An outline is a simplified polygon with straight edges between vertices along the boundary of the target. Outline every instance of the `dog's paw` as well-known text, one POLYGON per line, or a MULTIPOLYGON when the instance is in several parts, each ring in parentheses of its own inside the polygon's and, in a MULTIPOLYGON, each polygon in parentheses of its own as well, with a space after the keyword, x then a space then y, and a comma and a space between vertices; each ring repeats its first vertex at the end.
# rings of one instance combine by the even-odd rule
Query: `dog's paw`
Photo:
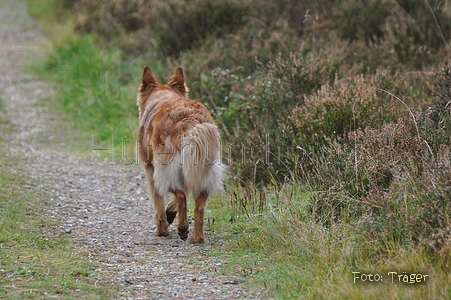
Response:
POLYGON ((167 230, 162 230, 157 228, 154 233, 155 236, 167 236, 169 235, 169 231, 166 229, 167 230))
POLYGON ((178 227, 178 233, 180 237, 182 240, 186 240, 188 237, 189 231, 189 227, 178 227))
POLYGON ((157 236, 168 236, 169 234, 169 223, 165 220, 160 220, 158 224, 157 223, 157 228, 154 233, 157 236))
POLYGON ((198 237, 192 236, 190 240, 190 244, 199 244, 204 243, 205 240, 204 237, 198 237))

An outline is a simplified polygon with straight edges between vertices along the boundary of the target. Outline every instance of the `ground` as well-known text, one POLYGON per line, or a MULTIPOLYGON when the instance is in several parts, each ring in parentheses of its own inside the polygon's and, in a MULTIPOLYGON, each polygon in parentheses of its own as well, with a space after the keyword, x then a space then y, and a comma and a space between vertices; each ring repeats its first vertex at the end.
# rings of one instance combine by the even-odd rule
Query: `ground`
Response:
POLYGON ((91 141, 83 141, 83 137, 48 105, 57 101, 51 87, 29 71, 34 62, 45 57, 46 38, 41 34, 35 21, 26 14, 26 4, 11 0, 0 1, 0 95, 3 105, 1 116, 9 125, 0 129, 7 153, 20 161, 22 168, 10 168, 10 172, 32 178, 34 182, 25 188, 47 195, 49 200, 44 203, 47 217, 60 220, 58 228, 49 228, 48 236, 65 234, 76 247, 89 251, 94 264, 101 266, 94 271, 102 283, 118 287, 121 296, 127 298, 202 298, 206 299, 235 298, 262 298, 262 294, 249 291, 239 279, 222 276, 221 270, 227 261, 209 253, 221 247, 222 239, 219 233, 207 232, 207 244, 195 246, 179 239, 174 227, 169 238, 153 236, 155 227, 152 220, 153 209, 145 185, 145 180, 141 166, 135 164, 128 166, 116 162, 112 165, 107 161, 92 161, 89 154, 92 147, 91 141), (78 141, 82 146, 73 147, 78 141))

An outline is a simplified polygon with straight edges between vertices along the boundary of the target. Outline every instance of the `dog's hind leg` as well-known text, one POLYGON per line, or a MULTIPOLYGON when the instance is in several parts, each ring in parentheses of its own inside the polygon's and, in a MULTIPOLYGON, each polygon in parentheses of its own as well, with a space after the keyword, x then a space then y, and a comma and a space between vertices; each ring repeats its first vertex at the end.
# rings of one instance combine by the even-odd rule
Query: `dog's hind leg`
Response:
POLYGON ((194 215, 194 231, 192 236, 190 240, 190 243, 203 243, 205 239, 204 232, 204 212, 208 195, 206 191, 203 191, 196 197, 195 202, 196 205, 194 215))
POLYGON ((187 214, 187 210, 186 197, 185 193, 177 189, 174 193, 176 201, 177 210, 178 216, 178 225, 177 227, 180 238, 184 240, 188 237, 189 230, 189 226, 187 214))
POLYGON ((175 195, 174 195, 166 206, 166 212, 167 220, 169 224, 172 224, 177 214, 177 199, 175 195))
POLYGON ((154 185, 153 174, 154 170, 152 165, 146 165, 145 168, 151 196, 153 201, 154 207, 154 220, 157 227, 154 233, 157 236, 166 236, 170 234, 168 229, 169 225, 166 214, 164 204, 164 197, 158 194, 155 190, 154 185))

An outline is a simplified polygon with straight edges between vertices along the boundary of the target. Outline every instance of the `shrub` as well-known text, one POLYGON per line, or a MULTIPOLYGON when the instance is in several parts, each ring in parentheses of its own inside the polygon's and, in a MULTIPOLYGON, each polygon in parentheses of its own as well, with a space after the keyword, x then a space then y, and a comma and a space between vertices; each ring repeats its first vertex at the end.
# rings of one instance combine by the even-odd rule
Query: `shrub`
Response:
POLYGON ((430 0, 420 1, 396 0, 397 6, 392 15, 387 22, 387 31, 394 37, 393 42, 393 48, 400 62, 406 65, 410 65, 416 69, 420 69, 424 66, 432 65, 436 63, 437 54, 444 50, 448 46, 451 35, 451 10, 448 2, 444 1, 430 0))
MULTIPOLYGON (((202 82, 203 78, 212 76, 211 72, 216 69, 227 70, 235 75, 246 78, 252 75, 261 66, 266 66, 271 60, 275 61, 281 55, 285 57, 289 56, 290 51, 299 49, 301 41, 296 38, 292 38, 297 35, 291 27, 284 21, 279 22, 270 27, 259 19, 245 16, 245 25, 233 34, 225 35, 220 38, 213 36, 209 36, 200 43, 198 48, 191 51, 184 51, 177 59, 177 63, 181 65, 186 66, 187 74, 190 74, 190 90, 195 98, 209 97, 211 98, 206 86, 202 82)), ((301 52, 297 55, 301 56, 301 52)), ((306 50, 303 53, 310 51, 306 50)))
POLYGON ((364 1, 347 1, 338 9, 339 11, 333 19, 334 26, 333 26, 341 38, 348 40, 352 42, 358 40, 363 41, 368 45, 382 40, 384 36, 384 27, 386 18, 390 15, 390 5, 388 2, 380 0, 366 0, 364 1))
POLYGON ((371 224, 367 229, 375 238, 385 240, 394 240, 402 244, 411 244, 425 246, 434 251, 440 251, 451 242, 450 202, 450 163, 451 153, 449 147, 450 115, 448 114, 439 126, 428 117, 429 112, 418 112, 411 116, 400 118, 397 122, 384 125, 381 129, 367 129, 348 133, 347 139, 339 139, 322 148, 319 154, 310 162, 311 166, 306 172, 309 184, 313 190, 324 191, 315 195, 316 205, 312 213, 322 220, 327 215, 327 220, 350 222, 359 218, 366 218, 371 224))
POLYGON ((110 1, 81 1, 78 9, 81 13, 82 18, 77 25, 77 29, 82 32, 95 32, 106 38, 119 40, 124 33, 128 34, 139 31, 139 34, 134 36, 141 41, 137 46, 143 50, 147 47, 158 47, 162 55, 169 56, 178 56, 182 52, 193 48, 210 35, 219 36, 232 32, 243 25, 243 17, 248 11, 248 5, 244 2, 232 0, 222 1, 213 0, 201 1, 172 0, 163 2, 159 1, 136 1, 114 0, 110 1))
POLYGON ((239 74, 239 68, 233 70, 217 68, 210 72, 209 76, 202 76, 202 82, 208 101, 205 105, 212 111, 213 111, 217 121, 224 130, 226 137, 230 138, 236 135, 236 130, 231 131, 239 121, 239 115, 242 110, 249 109, 249 104, 245 101, 243 101, 244 96, 234 91, 243 86, 244 81, 244 77, 239 74))
MULTIPOLYGON (((451 234, 450 219, 451 210, 449 202, 450 192, 449 185, 450 155, 449 146, 440 142, 442 138, 451 128, 439 129, 427 118, 418 114, 418 126, 420 133, 418 137, 415 127, 406 123, 412 120, 403 120, 387 132, 369 135, 369 132, 362 137, 361 165, 382 167, 389 175, 390 180, 385 186, 379 185, 376 180, 371 181, 372 186, 367 186, 368 193, 363 197, 363 202, 369 205, 373 210, 374 217, 378 225, 373 231, 379 238, 388 239, 394 239, 407 243, 413 243, 428 247, 437 252, 450 241, 451 234)), ((362 170, 368 177, 376 173, 367 167, 362 170)))
POLYGON ((403 111, 401 104, 383 91, 395 89, 395 84, 386 81, 385 77, 390 75, 384 72, 380 72, 368 78, 360 75, 351 80, 341 79, 336 79, 333 83, 322 86, 320 90, 305 99, 305 104, 294 107, 288 118, 292 126, 285 126, 285 131, 296 137, 301 144, 324 144, 327 140, 345 136, 349 133, 358 129, 364 129, 368 127, 377 128, 384 124, 396 120, 403 111))
POLYGON ((405 0, 396 0, 397 3, 402 10, 403 17, 402 20, 412 25, 406 27, 405 35, 410 37, 410 41, 417 45, 427 46, 437 50, 444 46, 448 43, 451 36, 451 25, 450 21, 451 17, 451 8, 448 2, 436 0, 415 1, 405 0))
POLYGON ((96 33, 103 37, 110 39, 127 32, 131 32, 136 31, 143 26, 143 21, 146 15, 146 10, 153 5, 152 1, 148 2, 144 4, 139 1, 118 0, 104 1, 97 0, 91 1, 80 1, 70 4, 65 1, 60 2, 62 7, 71 7, 80 11, 81 17, 75 28, 80 32, 85 33, 96 33))
POLYGON ((430 114, 429 117, 433 120, 439 124, 447 120, 446 116, 449 116, 451 108, 451 65, 449 60, 447 60, 439 66, 439 70, 433 75, 431 79, 432 85, 430 89, 430 92, 437 100, 430 105, 428 109, 430 114))
POLYGON ((310 94, 332 78, 336 70, 320 58, 305 57, 299 54, 291 54, 287 57, 282 55, 265 66, 260 64, 259 71, 246 79, 226 70, 216 70, 203 79, 210 101, 211 108, 217 113, 219 124, 227 134, 228 150, 233 163, 244 182, 251 181, 257 184, 261 182, 268 183, 272 175, 278 180, 282 180, 289 172, 284 164, 292 164, 291 159, 287 161, 291 154, 291 147, 293 143, 288 136, 283 136, 283 126, 289 121, 288 116, 294 107, 303 103, 305 94, 310 94))
POLYGON ((175 1, 161 2, 157 5, 154 17, 146 22, 147 29, 154 35, 160 49, 164 55, 177 56, 183 51, 193 48, 210 35, 219 36, 233 32, 243 25, 243 17, 248 13, 248 6, 245 2, 230 0, 225 1, 211 0, 206 1, 200 0, 198 1, 175 1))
POLYGON ((395 123, 386 124, 380 129, 369 128, 348 133, 347 139, 338 139, 323 147, 301 166, 304 173, 298 173, 299 178, 304 175, 302 182, 318 193, 314 194, 315 204, 311 209, 312 216, 325 225, 330 225, 337 222, 353 223, 360 219, 367 222, 366 231, 376 239, 396 241, 401 244, 425 246, 434 251, 440 251, 451 242, 451 206, 449 202, 451 195, 450 159, 451 155, 448 143, 442 141, 451 127, 439 128, 423 113, 417 112, 414 120, 409 116, 400 119, 395 123))

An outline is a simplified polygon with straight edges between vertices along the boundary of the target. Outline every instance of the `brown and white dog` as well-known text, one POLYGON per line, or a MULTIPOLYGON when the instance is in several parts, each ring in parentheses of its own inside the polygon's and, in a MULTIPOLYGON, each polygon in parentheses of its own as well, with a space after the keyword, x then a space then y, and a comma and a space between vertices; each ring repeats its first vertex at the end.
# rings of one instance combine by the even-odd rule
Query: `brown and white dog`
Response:
POLYGON ((165 85, 158 82, 148 67, 145 66, 137 98, 137 103, 139 110, 138 144, 140 159, 144 164, 151 195, 155 211, 154 218, 157 228, 154 235, 161 236, 167 236, 169 232, 168 228, 178 213, 178 234, 183 239, 188 238, 189 228, 187 210, 186 197, 189 193, 193 193, 195 201, 194 224, 194 232, 190 240, 191 243, 201 243, 205 241, 203 223, 204 211, 207 198, 211 193, 222 188, 223 168, 221 161, 221 148, 219 132, 215 123, 205 106, 200 103, 188 98, 188 90, 185 84, 183 70, 180 66, 165 85), (170 192, 173 196, 165 208, 164 203, 164 196, 170 192))

